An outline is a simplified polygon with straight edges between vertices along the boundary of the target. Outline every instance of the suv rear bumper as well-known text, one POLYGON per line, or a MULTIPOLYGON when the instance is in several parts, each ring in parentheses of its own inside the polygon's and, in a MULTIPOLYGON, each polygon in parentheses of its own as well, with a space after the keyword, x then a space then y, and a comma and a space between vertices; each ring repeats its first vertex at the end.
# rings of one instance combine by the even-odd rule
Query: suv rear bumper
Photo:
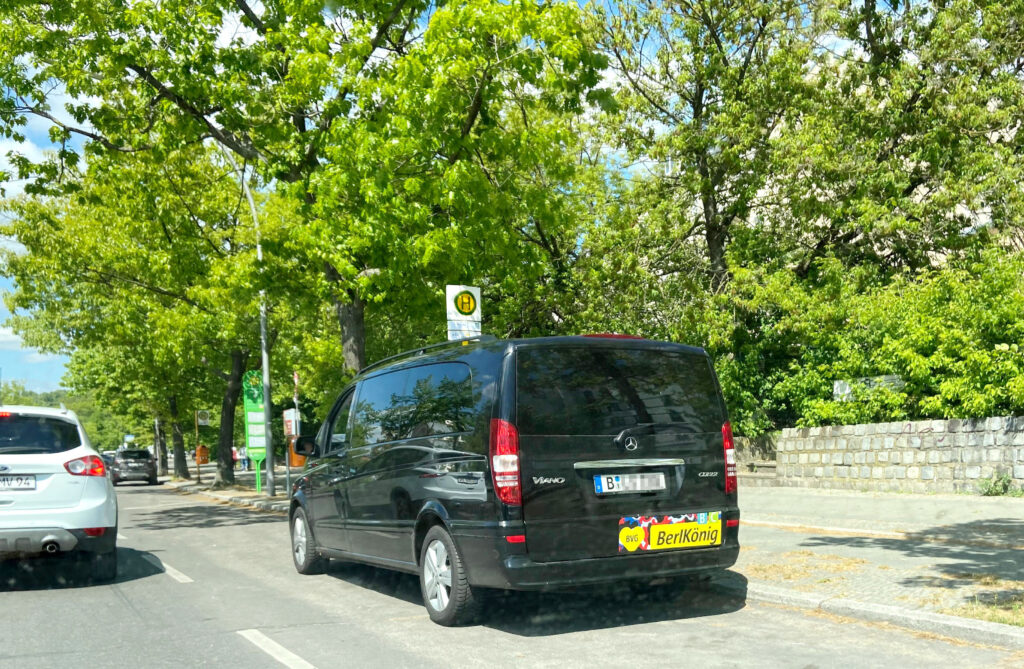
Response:
POLYGON ((64 553, 73 551, 84 552, 109 552, 116 547, 116 527, 107 528, 103 535, 98 537, 88 537, 83 530, 69 530, 57 527, 33 528, 18 528, 0 529, 0 559, 29 555, 52 553, 64 553))
POLYGON ((470 583, 475 586, 519 590, 561 589, 576 586, 702 574, 726 569, 735 564, 739 553, 739 546, 733 534, 732 542, 719 547, 683 550, 550 562, 535 562, 526 554, 499 556, 495 549, 496 541, 477 536, 455 536, 464 555, 470 583))

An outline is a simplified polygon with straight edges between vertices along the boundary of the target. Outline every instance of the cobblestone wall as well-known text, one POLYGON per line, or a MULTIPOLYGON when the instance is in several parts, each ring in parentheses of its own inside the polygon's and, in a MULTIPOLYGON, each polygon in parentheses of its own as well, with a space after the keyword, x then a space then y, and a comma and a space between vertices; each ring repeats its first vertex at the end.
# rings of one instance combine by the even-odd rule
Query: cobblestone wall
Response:
POLYGON ((1016 488, 1024 487, 1024 416, 967 420, 941 420, 785 429, 776 443, 777 484, 787 486, 915 492, 977 492, 979 484, 996 476, 1010 475, 1016 488))

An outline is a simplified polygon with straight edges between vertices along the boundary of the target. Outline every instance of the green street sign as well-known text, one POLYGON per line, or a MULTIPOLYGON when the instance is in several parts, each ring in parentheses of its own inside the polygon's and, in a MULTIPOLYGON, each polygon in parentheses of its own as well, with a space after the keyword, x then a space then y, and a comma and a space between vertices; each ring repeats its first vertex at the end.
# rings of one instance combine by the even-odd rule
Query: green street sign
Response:
POLYGON ((262 379, 260 371, 252 370, 244 373, 242 386, 247 455, 251 459, 262 462, 266 457, 266 441, 262 379))

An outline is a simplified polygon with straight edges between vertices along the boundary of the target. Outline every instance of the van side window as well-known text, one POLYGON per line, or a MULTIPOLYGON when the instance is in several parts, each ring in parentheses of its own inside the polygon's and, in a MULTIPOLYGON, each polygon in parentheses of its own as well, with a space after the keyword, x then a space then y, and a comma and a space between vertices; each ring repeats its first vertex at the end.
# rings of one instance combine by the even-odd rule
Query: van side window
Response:
POLYGON ((469 366, 462 363, 443 363, 423 366, 409 370, 409 383, 406 390, 409 409, 403 419, 408 437, 432 436, 470 431, 473 418, 473 391, 469 366))
POLYGON ((349 421, 349 416, 353 394, 350 392, 336 412, 329 431, 326 447, 326 452, 334 452, 348 447, 348 437, 347 432, 349 421))
POLYGON ((432 436, 469 431, 471 427, 473 414, 473 390, 469 367, 463 363, 437 363, 383 374, 365 379, 358 387, 352 431, 352 446, 356 447, 411 438, 432 436))

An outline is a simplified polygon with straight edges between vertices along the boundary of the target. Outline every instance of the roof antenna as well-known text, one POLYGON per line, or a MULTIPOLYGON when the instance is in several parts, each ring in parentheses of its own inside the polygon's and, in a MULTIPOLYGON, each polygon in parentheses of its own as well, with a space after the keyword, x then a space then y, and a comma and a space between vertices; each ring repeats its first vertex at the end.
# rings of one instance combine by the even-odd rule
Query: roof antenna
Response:
POLYGON ((60 408, 62 412, 62 413, 66 414, 68 413, 68 409, 67 408, 63 402, 60 403, 60 408))

